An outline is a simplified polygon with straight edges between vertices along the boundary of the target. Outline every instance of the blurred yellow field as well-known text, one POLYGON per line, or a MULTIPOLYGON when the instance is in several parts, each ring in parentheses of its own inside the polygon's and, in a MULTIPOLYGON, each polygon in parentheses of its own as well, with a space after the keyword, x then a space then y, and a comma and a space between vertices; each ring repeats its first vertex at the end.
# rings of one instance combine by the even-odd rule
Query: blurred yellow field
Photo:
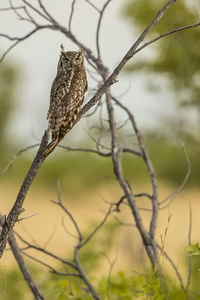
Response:
MULTIPOLYGON (((74 232, 72 225, 62 210, 49 200, 56 200, 56 190, 54 193, 45 189, 41 189, 37 190, 33 188, 30 191, 24 205, 25 211, 20 217, 26 217, 37 213, 37 215, 19 222, 15 228, 16 231, 31 242, 64 257, 69 257, 75 241, 66 230, 73 234, 74 232)), ((172 258, 180 271, 184 270, 183 263, 187 256, 186 250, 188 242, 189 216, 189 210, 190 204, 192 209, 192 243, 199 242, 199 231, 200 221, 199 217, 200 205, 199 197, 200 190, 196 189, 188 189, 180 194, 174 201, 170 207, 160 212, 157 229, 157 241, 161 242, 161 235, 164 240, 164 248, 172 258), (164 239, 165 233, 167 227, 167 235, 164 239)), ((114 185, 104 185, 96 189, 85 192, 74 199, 72 197, 68 198, 67 195, 63 195, 63 200, 68 209, 69 209, 84 232, 89 230, 90 228, 104 217, 107 206, 106 202, 114 202, 120 198, 121 192, 118 187, 114 185)), ((117 255, 117 260, 114 270, 126 269, 131 271, 140 269, 145 266, 148 260, 145 260, 140 238, 134 226, 121 226, 118 230, 112 250, 107 255, 113 260, 117 255)), ((8 183, 1 186, 1 212, 7 214, 17 194, 17 186, 10 186, 8 183)), ((123 206, 120 213, 112 214, 119 220, 125 223, 134 224, 133 219, 127 209, 123 206)), ((13 267, 16 264, 9 250, 4 253, 1 264, 7 268, 13 267)), ((162 200, 173 191, 172 187, 162 184, 160 190, 159 198, 162 200)), ((28 252, 47 262, 55 263, 55 262, 33 251, 28 252)), ((140 207, 149 207, 149 203, 145 200, 140 199, 140 207)), ((145 223, 148 224, 149 216, 149 212, 143 212, 145 223)), ((108 263, 105 258, 102 268, 105 273, 105 268, 109 269, 108 263)), ((137 190, 143 190, 147 191, 148 187, 137 186, 137 190)), ((113 216, 108 221, 114 221, 113 216)), ((164 264, 165 259, 161 258, 164 264)), ((96 251, 101 251, 103 248, 96 251)))

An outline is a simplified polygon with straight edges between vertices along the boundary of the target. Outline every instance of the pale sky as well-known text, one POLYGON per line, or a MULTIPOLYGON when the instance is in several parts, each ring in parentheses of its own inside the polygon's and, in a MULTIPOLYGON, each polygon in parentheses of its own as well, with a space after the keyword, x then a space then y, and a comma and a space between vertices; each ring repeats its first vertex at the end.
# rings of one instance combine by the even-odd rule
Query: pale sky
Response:
MULTIPOLYGON (((73 44, 64 36, 57 32, 46 29, 38 32, 12 50, 6 58, 5 62, 11 59, 20 69, 20 79, 18 93, 18 100, 20 108, 12 122, 9 129, 12 135, 17 138, 18 143, 35 143, 35 136, 39 138, 47 125, 45 120, 49 102, 49 97, 51 85, 56 73, 57 64, 60 50, 60 44, 63 44, 66 50, 77 50, 77 46, 73 44)), ((124 95, 121 99, 133 111, 137 121, 142 128, 150 128, 158 125, 161 119, 176 113, 174 102, 170 93, 159 94, 159 96, 151 95, 144 87, 144 75, 135 76, 120 75, 118 83, 112 88, 116 96, 124 95)), ((105 64, 107 64, 111 71, 119 62, 136 39, 137 33, 133 34, 133 30, 128 23, 122 16, 122 6, 127 1, 117 0, 112 0, 105 14, 102 25, 101 38, 101 42, 102 56, 105 64)), ((95 42, 95 36, 98 13, 93 9, 83 0, 78 0, 75 9, 75 14, 72 25, 72 30, 82 42, 96 53, 95 42)), ((25 22, 17 20, 16 16, 11 12, 1 12, 0 25, 0 32, 8 34, 12 36, 20 36, 28 32, 31 28, 29 24, 25 22)), ((71 1, 62 0, 54 1, 42 1, 48 4, 48 9, 55 18, 62 24, 67 25, 71 1)), ((6 39, 0 37, 0 48, 2 52, 9 43, 6 39)), ((153 47, 148 47, 139 55, 151 55, 153 47)), ((6 2, 1 0, 0 7, 7 7, 6 2)), ((95 85, 89 78, 89 87, 91 88, 95 85)), ((159 86, 162 82, 161 78, 157 78, 157 83, 159 86)), ((103 3, 99 0, 96 0, 96 4, 103 3)), ((82 122, 82 126, 86 129, 86 124, 82 122)), ((117 113, 119 120, 122 114, 117 113)), ((12 2, 19 5, 20 1, 12 2)), ((34 4, 37 1, 29 1, 34 4)))

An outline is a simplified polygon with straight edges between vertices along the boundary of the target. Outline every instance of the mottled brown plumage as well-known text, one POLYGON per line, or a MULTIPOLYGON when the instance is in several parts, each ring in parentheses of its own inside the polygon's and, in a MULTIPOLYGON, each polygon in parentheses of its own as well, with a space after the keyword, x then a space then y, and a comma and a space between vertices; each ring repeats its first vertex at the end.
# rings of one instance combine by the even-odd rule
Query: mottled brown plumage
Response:
POLYGON ((69 130, 73 127, 75 123, 82 104, 84 99, 84 95, 87 90, 87 80, 86 73, 84 65, 84 61, 83 52, 81 51, 78 52, 72 51, 65 52, 63 46, 61 46, 61 51, 60 58, 58 64, 57 73, 56 77, 53 82, 51 90, 50 101, 50 106, 48 111, 47 118, 49 123, 48 128, 51 134, 52 139, 50 144, 48 147, 48 152, 58 144, 69 130))

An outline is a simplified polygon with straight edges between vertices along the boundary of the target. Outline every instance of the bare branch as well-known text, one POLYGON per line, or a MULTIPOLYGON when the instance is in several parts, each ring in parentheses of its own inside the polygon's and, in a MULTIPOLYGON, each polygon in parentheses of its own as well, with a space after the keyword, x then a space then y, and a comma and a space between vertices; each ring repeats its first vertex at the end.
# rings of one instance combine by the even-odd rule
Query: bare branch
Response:
POLYGON ((41 144, 34 144, 36 145, 32 145, 18 151, 10 161, 5 168, 0 171, 0 176, 1 176, 6 173, 9 169, 11 169, 14 163, 19 156, 23 153, 40 145, 41 144))
POLYGON ((36 25, 37 25, 33 18, 32 17, 29 13, 25 5, 23 8, 23 10, 26 16, 27 14, 28 18, 23 17, 19 11, 14 7, 11 0, 8 0, 10 5, 11 10, 12 10, 17 17, 22 21, 25 21, 30 22, 36 25))
POLYGON ((84 1, 86 2, 98 12, 100 13, 100 11, 91 1, 87 0, 84 1))
POLYGON ((81 248, 85 246, 97 232, 105 223, 110 215, 112 210, 112 205, 113 207, 112 203, 109 207, 109 208, 103 219, 99 225, 93 230, 87 238, 80 243, 79 244, 79 248, 81 248))
POLYGON ((100 48, 100 44, 99 40, 100 30, 103 17, 103 16, 108 5, 111 1, 112 0, 107 0, 105 4, 103 6, 100 12, 100 14, 97 26, 96 35, 96 41, 97 55, 98 59, 102 60, 101 59, 100 48))
POLYGON ((29 219, 39 214, 37 213, 31 215, 18 219, 17 221, 19 222, 24 220, 29 219))
POLYGON ((57 270, 50 265, 38 259, 23 251, 22 252, 23 254, 29 258, 35 261, 48 268, 48 270, 49 268, 51 272, 58 275, 67 276, 80 277, 77 273, 73 273, 65 272, 67 273, 57 271, 57 270))
POLYGON ((83 238, 80 230, 78 225, 76 221, 69 210, 63 205, 61 197, 60 185, 60 181, 58 179, 57 181, 57 195, 58 201, 54 201, 52 200, 51 202, 61 207, 62 209, 68 216, 72 222, 76 231, 78 235, 79 242, 82 242, 83 238))
POLYGON ((44 298, 28 270, 23 258, 18 247, 17 243, 13 234, 13 232, 10 232, 8 240, 10 246, 14 256, 23 275, 28 285, 34 296, 36 300, 43 300, 44 298))
POLYGON ((136 123, 135 119, 133 115, 124 105, 119 102, 116 98, 112 97, 113 100, 124 110, 125 110, 129 117, 131 123, 136 135, 143 159, 146 165, 150 176, 152 187, 152 194, 151 198, 152 208, 152 215, 150 225, 150 233, 152 237, 154 237, 156 228, 157 217, 158 211, 158 198, 157 185, 157 181, 154 169, 144 143, 142 135, 136 123))
POLYGON ((198 27, 200 26, 200 22, 198 23, 197 23, 181 27, 174 29, 168 32, 164 33, 144 44, 139 48, 135 51, 135 55, 137 53, 146 47, 162 38, 177 32, 192 28, 198 27))
POLYGON ((74 8, 76 1, 77 0, 73 0, 73 1, 71 5, 71 11, 69 19, 68 26, 69 32, 71 32, 71 25, 74 12, 74 8))
POLYGON ((67 234, 71 236, 72 238, 77 239, 77 236, 73 234, 67 229, 65 224, 64 221, 64 217, 62 217, 62 224, 63 228, 67 234))
MULTIPOLYGON (((166 251, 163 251, 163 254, 165 257, 169 262, 173 269, 174 269, 175 273, 177 276, 179 280, 180 285, 184 293, 186 293, 186 290, 183 283, 183 280, 176 266, 173 261, 167 253, 166 251)), ((162 251, 162 247, 157 243, 156 244, 157 248, 161 251, 162 251)))
POLYGON ((150 194, 146 193, 137 193, 139 194, 134 194, 134 197, 138 198, 137 197, 139 198, 140 197, 145 197, 150 199, 151 200, 152 200, 152 196, 150 194))
POLYGON ((55 25, 55 24, 59 24, 58 23, 50 14, 45 7, 42 2, 42 0, 37 0, 39 4, 39 5, 48 19, 55 25))
POLYGON ((20 240, 22 242, 29 247, 27 249, 31 248, 36 250, 47 255, 48 256, 49 256, 63 263, 64 264, 65 264, 74 269, 77 270, 76 266, 72 263, 71 262, 61 258, 61 257, 58 256, 50 252, 45 249, 35 245, 31 244, 27 241, 22 238, 21 235, 19 235, 16 231, 15 234, 20 240))
POLYGON ((45 19, 46 21, 50 21, 50 18, 45 15, 47 14, 44 14, 38 9, 32 5, 27 1, 26 0, 22 0, 23 2, 24 3, 35 12, 41 17, 45 19))
POLYGON ((175 198, 183 189, 183 188, 188 180, 190 176, 191 172, 191 164, 187 153, 185 149, 184 145, 182 145, 182 149, 184 154, 187 165, 187 172, 182 183, 181 184, 175 191, 166 198, 163 200, 159 202, 159 206, 160 206, 169 201, 170 202, 166 205, 159 208, 160 209, 164 209, 170 206, 172 202, 175 198))
MULTIPOLYGON (((162 17, 168 8, 176 2, 176 0, 169 0, 166 5, 161 9, 153 20, 146 28, 136 41, 128 51, 121 61, 101 87, 97 92, 95 96, 85 104, 81 111, 80 110, 79 116, 77 119, 77 121, 84 115, 86 114, 88 110, 98 102, 104 93, 108 90, 110 86, 116 82, 116 79, 126 63, 135 55, 135 51, 146 36, 162 17)), ((83 48, 88 54, 88 50, 84 47, 83 48)), ((106 71, 104 67, 104 72, 106 71)))
MULTIPOLYGON (((108 152, 106 153, 98 150, 87 148, 74 148, 69 146, 59 145, 58 146, 58 147, 64 149, 68 151, 76 152, 77 151, 84 152, 88 152, 92 153, 97 154, 103 157, 110 157, 112 156, 112 152, 108 152)), ((126 153, 130 153, 134 154, 138 156, 141 156, 141 153, 135 150, 127 148, 123 148, 122 151, 122 152, 126 153)))
MULTIPOLYGON (((13 231, 11 231, 9 235, 8 241, 13 254, 24 277, 24 278, 28 285, 36 300, 44 300, 44 298, 35 282, 30 273, 26 265, 23 257, 21 253, 18 245, 13 233, 13 231)), ((0 213, 0 224, 3 225, 4 219, 2 215, 0 213)))
POLYGON ((108 276, 106 288, 106 292, 107 298, 108 300, 112 299, 110 297, 110 290, 109 292, 110 286, 111 276, 113 268, 117 260, 117 254, 113 261, 110 260, 108 256, 104 253, 101 254, 106 258, 106 259, 108 262, 110 266, 108 276))
POLYGON ((21 37, 11 37, 8 35, 0 33, 0 37, 4 37, 10 40, 15 40, 16 42, 11 45, 2 55, 0 59, 0 63, 1 63, 9 52, 16 46, 21 42, 25 40, 35 33, 36 32, 42 29, 47 28, 49 27, 46 25, 44 26, 38 26, 27 34, 25 36, 21 37))
POLYGON ((126 197, 124 194, 120 199, 115 205, 116 205, 116 207, 114 211, 120 212, 120 205, 125 202, 123 202, 126 198, 126 197))

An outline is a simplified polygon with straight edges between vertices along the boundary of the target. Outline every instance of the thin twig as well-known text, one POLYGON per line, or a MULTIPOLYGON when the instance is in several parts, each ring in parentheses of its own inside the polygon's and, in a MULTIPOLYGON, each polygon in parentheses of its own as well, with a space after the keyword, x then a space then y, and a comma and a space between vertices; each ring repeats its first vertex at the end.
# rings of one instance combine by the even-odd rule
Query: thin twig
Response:
POLYGON ((48 28, 48 26, 44 25, 46 26, 39 26, 32 30, 28 33, 25 35, 21 37, 11 37, 8 35, 0 33, 0 37, 4 37, 10 40, 15 40, 15 43, 14 43, 9 47, 7 49, 2 55, 0 59, 0 63, 1 63, 9 52, 21 42, 25 40, 38 31, 45 28, 48 28))
MULTIPOLYGON (((100 156, 105 157, 110 157, 112 156, 112 152, 103 152, 98 150, 87 148, 76 148, 68 146, 60 145, 58 145, 58 147, 64 149, 68 151, 77 152, 75 151, 82 152, 87 152, 97 154, 100 156)), ((141 156, 141 153, 135 150, 127 148, 123 148, 122 151, 122 152, 126 153, 130 153, 134 154, 138 156, 141 156)))
POLYGON ((58 23, 50 14, 47 10, 45 6, 43 5, 42 0, 37 0, 39 4, 39 5, 43 11, 44 13, 47 17, 52 23, 52 24, 56 25, 54 24, 58 24, 58 23))
POLYGON ((31 215, 18 219, 17 222, 20 222, 24 220, 29 219, 33 217, 38 215, 38 213, 36 213, 31 215))
POLYGON ((88 237, 79 244, 79 248, 81 248, 85 246, 97 232, 105 223, 110 215, 112 210, 113 205, 111 204, 109 207, 109 208, 102 221, 100 222, 98 226, 96 226, 94 230, 90 233, 88 237))
POLYGON ((51 272, 58 275, 67 276, 80 277, 77 273, 73 273, 65 272, 67 273, 57 271, 57 270, 50 265, 38 259, 23 251, 21 251, 24 255, 35 261, 48 268, 48 270, 49 268, 51 272))
MULTIPOLYGON (((114 70, 108 78, 97 92, 95 96, 90 99, 87 104, 84 105, 78 116, 77 121, 84 115, 86 114, 89 109, 97 103, 102 96, 109 88, 112 84, 116 83, 116 81, 117 77, 125 65, 134 55, 136 50, 146 36, 151 30, 159 21, 162 17, 168 8, 173 5, 176 1, 177 0, 169 0, 166 5, 161 9, 153 20, 146 28, 136 41, 131 47, 121 61, 114 70)), ((87 48, 86 50, 84 46, 83 49, 88 53, 87 48)))
MULTIPOLYGON (((192 264, 192 257, 190 254, 188 257, 188 271, 186 287, 186 291, 188 294, 189 290, 189 289, 191 281, 192 264)), ((192 212, 191 203, 189 203, 189 220, 188 237, 188 246, 192 245, 191 244, 191 240, 192 226, 192 212)))
POLYGON ((86 2, 98 12, 100 13, 100 11, 91 1, 87 0, 84 1, 86 2))
MULTIPOLYGON (((13 254, 22 273, 24 278, 28 285, 36 300, 44 300, 44 298, 39 289, 32 276, 29 271, 27 267, 16 240, 14 236, 13 231, 11 231, 9 235, 8 241, 13 254)), ((3 225, 4 219, 4 218, 0 213, 0 224, 3 225)))
POLYGON ((76 1, 77 0, 73 0, 72 4, 71 5, 71 10, 68 24, 68 28, 69 32, 71 32, 71 28, 72 20, 74 13, 74 9, 76 1))
POLYGON ((71 233, 66 227, 65 223, 64 222, 65 218, 63 216, 62 219, 62 226, 66 233, 72 237, 73 238, 77 240, 77 236, 71 233))
POLYGON ((76 221, 69 210, 63 205, 61 197, 60 182, 58 178, 57 181, 57 197, 58 201, 51 200, 51 202, 61 207, 62 209, 68 216, 72 222, 76 231, 78 235, 79 242, 82 242, 83 238, 82 234, 76 221))
POLYGON ((46 14, 44 14, 38 9, 32 5, 27 1, 26 0, 22 0, 23 2, 24 3, 35 12, 41 17, 45 19, 46 21, 50 21, 50 18, 47 17, 46 14))
POLYGON ((60 257, 50 252, 45 249, 38 246, 34 245, 23 239, 21 235, 19 235, 16 231, 15 234, 20 240, 22 242, 29 247, 26 249, 32 248, 30 249, 34 249, 42 253, 43 253, 48 256, 54 258, 54 259, 59 261, 76 270, 77 270, 76 266, 74 264, 67 260, 63 259, 60 257))
POLYGON ((110 297, 110 290, 109 292, 110 288, 111 276, 113 268, 117 260, 117 254, 116 256, 113 260, 113 261, 110 260, 108 256, 104 253, 101 254, 105 257, 108 262, 110 266, 108 274, 108 277, 106 287, 106 292, 107 298, 108 300, 112 299, 110 297))
MULTIPOLYGON (((184 293, 186 293, 186 290, 184 286, 183 280, 176 266, 171 258, 164 249, 163 254, 165 257, 167 259, 174 270, 176 275, 177 275, 177 277, 179 280, 180 285, 184 293)), ((162 247, 157 243, 156 244, 157 248, 161 251, 162 251, 162 247)))
POLYGON ((32 145, 18 151, 14 156, 9 162, 5 168, 0 171, 0 176, 1 176, 6 173, 9 169, 11 169, 14 163, 19 156, 23 153, 40 145, 41 144, 34 144, 36 145, 32 145))
POLYGON ((111 1, 112 0, 107 0, 105 4, 103 6, 100 12, 100 13, 97 26, 96 35, 96 40, 97 56, 99 60, 101 60, 100 45, 100 40, 99 42, 100 34, 100 30, 103 17, 105 11, 108 5, 111 1))
POLYGON ((159 207, 159 209, 163 209, 167 208, 182 190, 189 178, 191 173, 191 163, 188 155, 185 149, 184 145, 181 146, 183 147, 181 147, 183 151, 184 155, 187 165, 187 171, 185 176, 182 182, 178 188, 171 194, 163 200, 159 202, 159 206, 160 206, 169 201, 170 202, 166 205, 161 207, 159 207))
POLYGON ((0 8, 0 11, 12 11, 13 9, 18 10, 26 8, 23 6, 12 6, 14 7, 10 7, 0 8))
POLYGON ((155 236, 156 225, 157 221, 158 211, 158 192, 156 175, 152 164, 148 153, 145 146, 142 135, 138 127, 134 117, 133 115, 128 108, 127 108, 122 104, 114 97, 112 97, 112 98, 118 106, 120 106, 128 115, 134 131, 136 135, 138 142, 142 155, 145 164, 146 164, 151 181, 152 189, 151 204, 152 202, 152 214, 149 231, 152 238, 155 236))
POLYGON ((135 55, 136 54, 146 47, 162 38, 172 34, 178 32, 188 29, 198 27, 200 26, 200 22, 193 24, 177 28, 170 31, 162 34, 155 38, 145 43, 139 48, 135 51, 135 55))

